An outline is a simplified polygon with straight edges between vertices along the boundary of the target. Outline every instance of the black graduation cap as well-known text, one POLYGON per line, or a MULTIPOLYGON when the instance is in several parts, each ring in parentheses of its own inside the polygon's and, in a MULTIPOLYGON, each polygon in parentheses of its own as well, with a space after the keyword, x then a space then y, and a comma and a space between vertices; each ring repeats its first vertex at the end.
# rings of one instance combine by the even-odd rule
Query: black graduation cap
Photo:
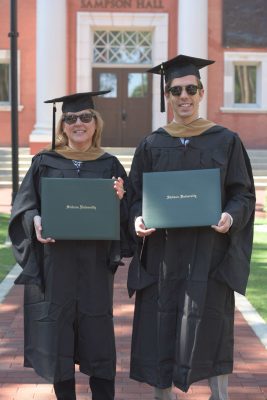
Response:
POLYGON ((148 70, 148 72, 161 75, 161 112, 165 112, 164 95, 164 87, 163 76, 165 80, 165 83, 175 78, 182 77, 188 75, 194 75, 200 79, 200 75, 199 70, 204 67, 214 63, 215 61, 183 55, 181 54, 148 70))
POLYGON ((55 121, 56 107, 56 103, 62 102, 62 113, 71 112, 77 112, 88 109, 94 109, 93 97, 96 96, 105 94, 110 92, 110 90, 106 90, 104 91, 96 91, 90 92, 76 93, 68 95, 62 97, 44 101, 44 103, 53 103, 53 119, 52 142, 52 149, 55 150, 55 121))

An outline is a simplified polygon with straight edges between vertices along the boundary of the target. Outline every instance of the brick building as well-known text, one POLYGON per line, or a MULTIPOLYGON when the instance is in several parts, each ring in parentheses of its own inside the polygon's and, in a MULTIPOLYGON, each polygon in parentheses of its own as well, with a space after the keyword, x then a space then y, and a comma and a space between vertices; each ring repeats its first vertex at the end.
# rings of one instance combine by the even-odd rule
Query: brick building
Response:
MULTIPOLYGON (((156 0, 26 0, 18 2, 18 66, 19 146, 30 147, 32 155, 51 140, 51 124, 52 114, 51 105, 43 104, 44 100, 79 91, 111 89, 111 94, 97 100, 97 106, 103 115, 105 122, 102 145, 118 147, 135 147, 141 138, 155 128, 164 124, 171 115, 160 113, 160 92, 159 77, 145 73, 148 68, 180 53, 216 60, 215 64, 201 71, 202 80, 206 91, 205 101, 201 103, 201 115, 220 124, 224 125, 239 133, 247 148, 267 149, 267 8, 264 0, 156 0)), ((10 41, 8 34, 10 30, 9 14, 10 0, 0 0, 0 147, 11 146, 10 109, 10 41)))

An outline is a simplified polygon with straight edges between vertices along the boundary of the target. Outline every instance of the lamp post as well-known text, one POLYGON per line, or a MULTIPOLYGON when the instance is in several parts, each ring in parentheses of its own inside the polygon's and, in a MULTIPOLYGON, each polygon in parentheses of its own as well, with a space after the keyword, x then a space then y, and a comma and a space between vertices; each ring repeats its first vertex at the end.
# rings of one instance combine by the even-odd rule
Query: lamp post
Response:
POLYGON ((19 181, 18 164, 18 92, 17 69, 17 39, 18 35, 17 28, 17 0, 10 0, 10 31, 8 35, 10 38, 10 66, 11 98, 11 121, 12 143, 12 205, 18 190, 19 181))

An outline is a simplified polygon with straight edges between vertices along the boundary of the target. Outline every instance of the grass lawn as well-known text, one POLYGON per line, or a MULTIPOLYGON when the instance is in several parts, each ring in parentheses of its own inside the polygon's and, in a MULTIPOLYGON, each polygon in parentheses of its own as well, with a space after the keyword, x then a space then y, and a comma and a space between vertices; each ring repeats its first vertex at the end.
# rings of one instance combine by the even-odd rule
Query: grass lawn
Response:
MULTIPOLYGON (((254 240, 251 267, 251 271, 247 290, 246 295, 248 299, 253 305, 257 310, 258 312, 265 320, 267 322, 267 258, 267 232, 257 232, 257 225, 255 225, 254 240)), ((267 225, 267 220, 265 220, 265 224, 267 225)))
POLYGON ((5 214, 0 214, 0 282, 2 281, 7 274, 15 264, 15 261, 11 248, 6 246, 5 244, 7 237, 7 228, 9 220, 9 215, 5 214))

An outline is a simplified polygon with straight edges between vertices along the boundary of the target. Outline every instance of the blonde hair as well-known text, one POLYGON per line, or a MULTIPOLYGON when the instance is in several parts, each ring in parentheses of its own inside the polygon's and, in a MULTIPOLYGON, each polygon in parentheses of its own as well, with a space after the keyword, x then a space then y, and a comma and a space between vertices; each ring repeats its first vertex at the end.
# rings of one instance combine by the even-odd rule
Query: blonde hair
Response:
MULTIPOLYGON (((100 148, 101 144, 101 137, 104 123, 102 118, 99 112, 95 110, 91 109, 87 110, 92 113, 94 117, 95 121, 96 127, 92 140, 92 144, 91 148, 100 148)), ((64 121, 63 120, 64 114, 62 114, 56 128, 56 148, 60 148, 65 146, 68 145, 68 140, 67 136, 64 131, 63 128, 64 121)))

